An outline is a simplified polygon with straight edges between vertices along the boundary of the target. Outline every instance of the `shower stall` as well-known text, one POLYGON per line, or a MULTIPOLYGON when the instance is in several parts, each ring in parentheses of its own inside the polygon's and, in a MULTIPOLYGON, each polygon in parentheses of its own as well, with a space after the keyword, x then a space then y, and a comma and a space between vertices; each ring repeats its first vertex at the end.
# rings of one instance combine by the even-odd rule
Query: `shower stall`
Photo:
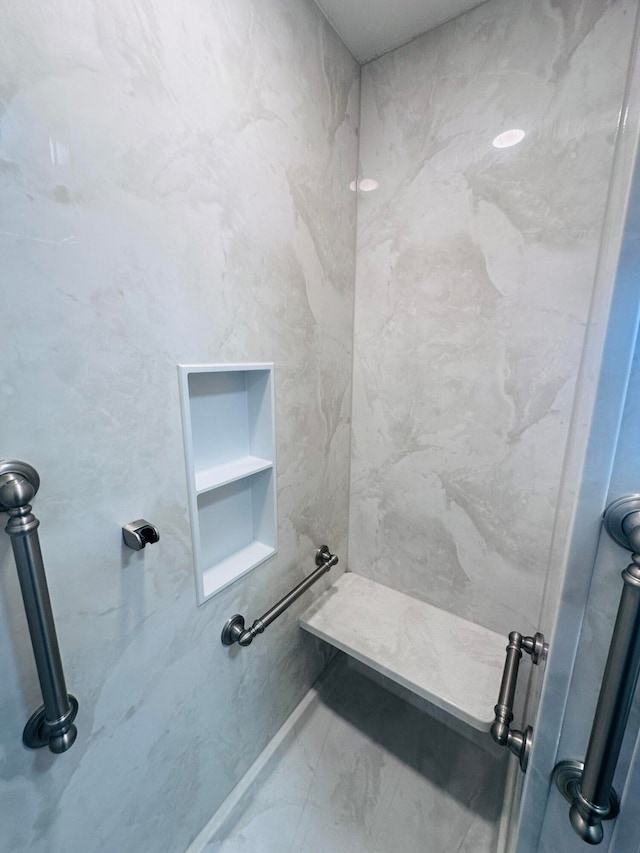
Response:
MULTIPOLYGON (((32 645, 9 536, 0 535, 0 853, 103 853, 301 852, 558 853, 586 849, 577 829, 611 853, 637 849, 640 715, 630 664, 614 715, 612 667, 597 703, 630 553, 601 531, 605 507, 640 492, 638 314, 640 97, 636 0, 489 0, 371 61, 358 63, 313 0, 114 0, 108 4, 6 0, 0 11, 0 237, 3 356, 0 377, 1 458, 37 471, 40 485, 9 503, 14 534, 32 499, 51 602, 65 707, 64 750, 30 749, 21 740, 25 721, 43 701, 32 645), (579 796, 611 786, 611 806, 592 814, 579 796), (599 743, 618 738, 619 759, 595 767, 599 743), (602 708, 627 724, 605 733, 602 708), (462 701, 438 686, 454 674, 462 701), (510 742, 521 763, 491 739, 510 742)), ((46 745, 40 717, 30 746, 46 745)))

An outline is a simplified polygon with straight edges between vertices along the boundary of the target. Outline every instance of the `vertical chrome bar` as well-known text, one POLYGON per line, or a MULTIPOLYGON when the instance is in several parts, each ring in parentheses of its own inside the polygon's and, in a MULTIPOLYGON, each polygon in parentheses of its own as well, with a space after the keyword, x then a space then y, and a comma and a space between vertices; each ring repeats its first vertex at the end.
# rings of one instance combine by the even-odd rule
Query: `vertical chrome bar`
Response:
MULTIPOLYGON (((640 566, 634 562, 622 574, 624 584, 606 666, 586 755, 581 790, 583 797, 599 809, 608 809, 610 791, 640 669, 640 566)), ((640 555, 634 554, 632 558, 640 560, 640 555)))
POLYGON ((48 588, 43 565, 40 546, 36 531, 39 522, 30 514, 11 517, 5 531, 12 537, 12 545, 29 629, 45 707, 47 708, 47 719, 56 720, 68 712, 69 702, 53 618, 48 588), (27 530, 25 525, 30 525, 31 529, 27 530), (23 522, 26 528, 20 529, 23 522))
POLYGON ((509 642, 506 648, 506 656, 498 700, 494 710, 496 719, 491 727, 491 736, 496 743, 502 746, 507 746, 510 724, 513 719, 513 708, 520 661, 522 656, 522 636, 519 632, 515 631, 509 634, 509 642))
POLYGON ((615 501, 605 510, 604 521, 606 530, 618 543, 632 552, 632 561, 622 573, 624 583, 586 754, 584 765, 576 761, 562 761, 555 767, 554 776, 557 786, 571 805, 569 816, 574 830, 587 844, 598 845, 604 837, 602 821, 615 818, 619 812, 619 801, 612 784, 640 670, 640 495, 632 495, 615 501))
POLYGON ((70 748, 76 738, 77 732, 73 722, 77 713, 77 701, 67 692, 37 529, 40 521, 32 514, 29 502, 35 495, 39 486, 39 477, 32 467, 18 461, 4 462, 0 463, 0 509, 9 515, 6 531, 11 539, 44 705, 33 714, 23 732, 23 742, 30 748, 48 747, 53 753, 61 753, 70 748))
POLYGON ((528 725, 523 731, 512 729, 510 725, 513 719, 513 709, 520 662, 523 650, 530 654, 533 665, 546 657, 548 646, 545 642, 544 635, 538 632, 533 637, 525 636, 515 631, 509 634, 509 642, 506 648, 506 655, 498 701, 494 708, 495 720, 490 729, 491 736, 498 745, 505 746, 518 758, 521 770, 526 772, 533 739, 533 729, 528 725))

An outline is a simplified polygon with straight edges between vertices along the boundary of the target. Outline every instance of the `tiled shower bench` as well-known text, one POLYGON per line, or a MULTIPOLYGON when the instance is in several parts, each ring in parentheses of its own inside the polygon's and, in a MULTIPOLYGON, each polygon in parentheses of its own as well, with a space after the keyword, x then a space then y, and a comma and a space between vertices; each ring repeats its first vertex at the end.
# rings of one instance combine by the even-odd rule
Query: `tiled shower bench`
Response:
POLYGON ((340 577, 299 619, 301 627, 337 648, 440 709, 481 732, 488 732, 494 720, 494 707, 499 691, 505 657, 505 636, 349 571, 340 577))

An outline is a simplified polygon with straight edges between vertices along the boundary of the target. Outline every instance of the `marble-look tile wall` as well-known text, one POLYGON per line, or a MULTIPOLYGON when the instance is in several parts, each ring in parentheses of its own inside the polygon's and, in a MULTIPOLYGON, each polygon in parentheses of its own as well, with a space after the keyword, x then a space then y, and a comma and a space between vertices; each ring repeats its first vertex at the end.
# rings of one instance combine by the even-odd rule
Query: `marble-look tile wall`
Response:
POLYGON ((355 200, 348 187, 356 172, 359 69, 312 2, 293 0, 46 2, 6 1, 0 7, 0 225, 2 348, 0 390, 1 456, 26 459, 40 471, 42 486, 35 503, 69 689, 79 697, 78 742, 63 757, 22 749, 22 726, 40 699, 8 537, 0 534, 0 851, 170 853, 185 849, 324 667, 326 653, 296 627, 296 606, 249 649, 223 649, 219 635, 225 619, 239 611, 254 619, 313 567, 313 548, 324 541, 346 555, 355 200), (280 554, 198 609, 195 600, 176 366, 178 362, 275 361, 280 554), (122 549, 120 526, 141 516, 159 526, 160 542, 138 554, 122 549))
POLYGON ((625 0, 493 0, 362 68, 360 175, 379 181, 379 188, 359 198, 354 357, 354 395, 349 553, 351 569, 502 632, 533 629, 538 617, 574 387, 590 300, 636 3, 625 0), (495 135, 510 128, 523 128, 527 135, 519 146, 498 150, 491 145, 495 135))

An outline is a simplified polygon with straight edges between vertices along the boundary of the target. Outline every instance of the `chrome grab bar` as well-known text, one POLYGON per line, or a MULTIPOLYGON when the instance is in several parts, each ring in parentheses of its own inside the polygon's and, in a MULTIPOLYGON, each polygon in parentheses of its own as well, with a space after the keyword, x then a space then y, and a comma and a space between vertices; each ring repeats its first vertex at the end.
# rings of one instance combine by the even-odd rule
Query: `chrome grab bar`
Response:
POLYGON ((37 471, 25 462, 13 461, 0 461, 0 511, 7 512, 10 517, 5 530, 10 536, 22 594, 44 704, 30 717, 23 731, 23 743, 32 749, 48 746, 53 753, 61 753, 72 747, 78 732, 73 722, 78 710, 77 700, 67 693, 37 530, 40 521, 31 513, 30 502, 38 491, 40 480, 37 471))
POLYGON ((518 631, 509 633, 509 642, 506 648, 506 657, 498 700, 494 709, 495 720, 490 729, 491 736, 498 745, 507 747, 519 760, 521 771, 526 772, 533 739, 533 730, 531 726, 526 727, 524 731, 510 729, 510 724, 513 719, 513 708, 520 661, 523 650, 529 654, 534 665, 546 656, 548 649, 543 633, 536 633, 533 637, 521 635, 518 631))
POLYGON ((240 646, 249 646, 257 634, 261 633, 297 599, 321 577, 340 561, 338 556, 330 553, 328 546, 323 545, 316 551, 315 562, 318 567, 300 583, 264 614, 260 618, 256 619, 250 628, 245 628, 245 620, 242 615, 237 614, 230 618, 224 625, 221 636, 221 640, 224 645, 231 645, 237 642, 240 646))
POLYGON ((574 830, 586 842, 593 845, 601 843, 603 836, 602 820, 614 819, 619 813, 619 800, 612 784, 640 669, 640 495, 636 494, 618 499, 607 508, 604 514, 605 529, 613 539, 632 553, 632 561, 622 573, 624 583, 584 763, 572 760, 560 762, 554 770, 554 779, 558 788, 571 805, 569 816, 574 830))

